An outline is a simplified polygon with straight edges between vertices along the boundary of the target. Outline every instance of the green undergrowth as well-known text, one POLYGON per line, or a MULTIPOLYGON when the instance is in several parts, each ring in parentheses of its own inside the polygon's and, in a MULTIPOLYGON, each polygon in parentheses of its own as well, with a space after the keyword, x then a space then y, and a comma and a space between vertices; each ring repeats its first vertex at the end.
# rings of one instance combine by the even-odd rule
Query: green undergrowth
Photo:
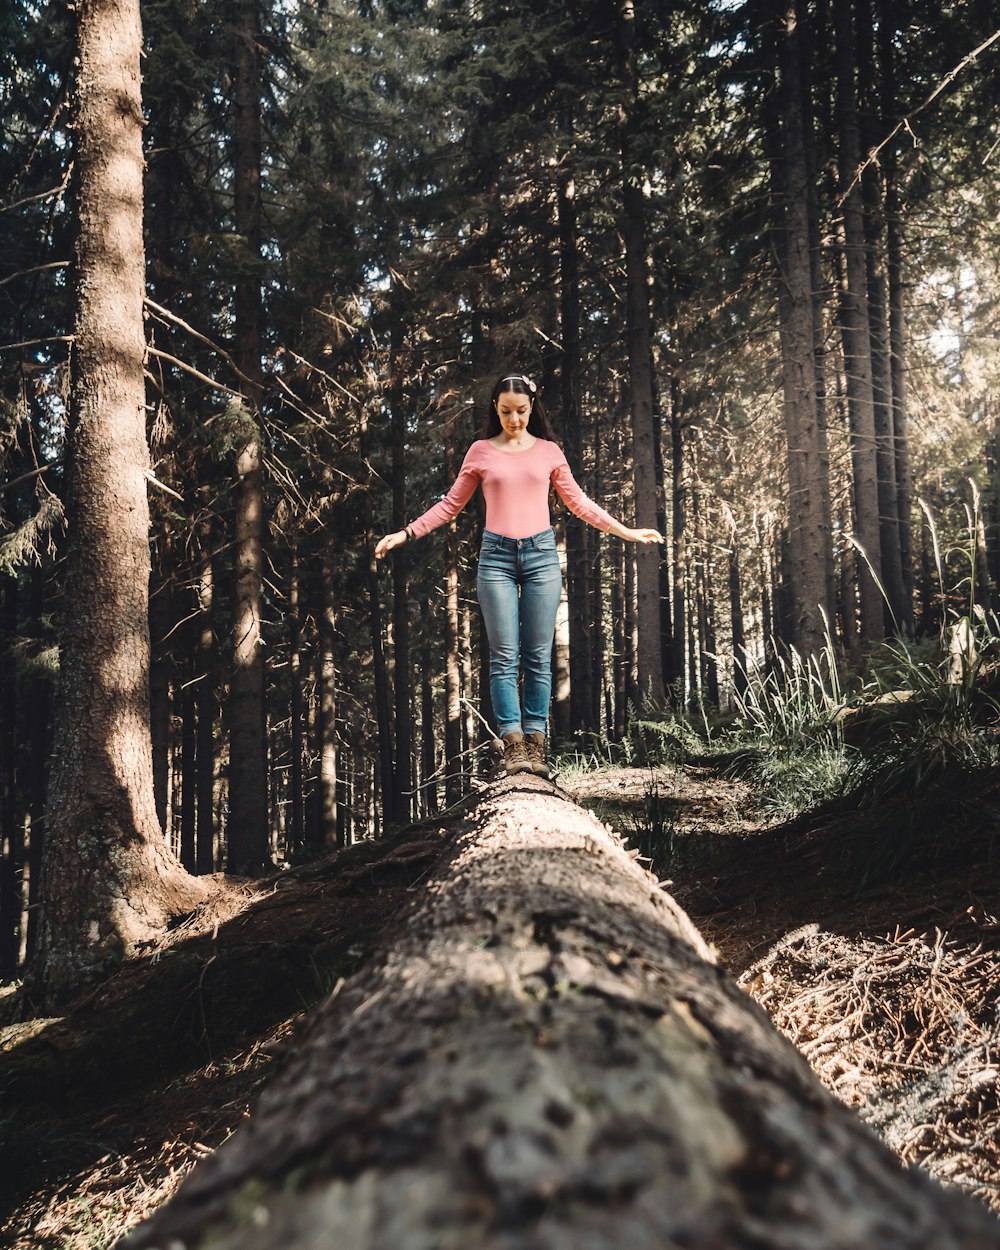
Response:
POLYGON ((636 711, 625 742, 615 746, 599 745, 566 761, 570 776, 574 768, 620 766, 649 768, 649 780, 642 803, 618 814, 615 825, 665 875, 676 871, 695 851, 674 827, 672 807, 658 791, 656 769, 693 763, 746 783, 753 796, 753 816, 763 825, 801 826, 812 818, 851 823, 850 854, 858 887, 896 875, 917 849, 946 856, 961 849, 962 839, 981 833, 995 818, 1000 798, 1000 618, 971 603, 966 614, 952 613, 936 637, 913 643, 892 639, 872 649, 854 669, 847 666, 829 639, 819 654, 804 658, 791 649, 764 667, 745 672, 734 715, 724 719, 699 713, 636 711))

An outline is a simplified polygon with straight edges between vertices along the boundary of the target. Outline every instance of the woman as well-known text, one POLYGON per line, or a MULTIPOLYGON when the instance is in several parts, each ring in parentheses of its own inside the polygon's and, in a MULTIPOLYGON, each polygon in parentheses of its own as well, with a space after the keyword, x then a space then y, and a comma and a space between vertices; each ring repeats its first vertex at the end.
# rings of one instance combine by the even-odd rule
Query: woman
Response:
POLYGON ((377 560, 405 542, 419 538, 456 516, 481 484, 486 504, 486 523, 479 556, 477 591, 490 645, 490 689, 498 733, 504 744, 503 765, 508 774, 530 771, 548 778, 545 747, 551 687, 551 655, 562 584, 560 564, 548 509, 550 484, 573 513, 598 529, 632 542, 653 543, 665 541, 655 529, 629 529, 586 497, 579 488, 555 439, 532 379, 514 372, 501 377, 493 389, 488 415, 480 436, 467 453, 456 481, 442 500, 402 530, 382 537, 374 548, 377 560), (523 712, 518 690, 519 659, 524 672, 523 712))

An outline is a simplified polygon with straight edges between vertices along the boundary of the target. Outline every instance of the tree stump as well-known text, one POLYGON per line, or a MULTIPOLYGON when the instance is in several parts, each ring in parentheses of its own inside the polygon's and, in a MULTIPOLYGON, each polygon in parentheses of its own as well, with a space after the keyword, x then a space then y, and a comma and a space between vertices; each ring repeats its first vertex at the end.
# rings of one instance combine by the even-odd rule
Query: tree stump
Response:
POLYGON ((978 1203, 902 1166, 856 1117, 827 1094, 797 1051, 776 1032, 763 1011, 724 974, 684 913, 601 824, 548 781, 521 776, 490 787, 463 822, 433 879, 385 939, 380 955, 320 1008, 245 1128, 194 1171, 169 1203, 129 1239, 132 1249, 302 1250, 327 1245, 352 1250, 597 1250, 681 1247, 804 1250, 1000 1246, 1000 1226, 978 1203))

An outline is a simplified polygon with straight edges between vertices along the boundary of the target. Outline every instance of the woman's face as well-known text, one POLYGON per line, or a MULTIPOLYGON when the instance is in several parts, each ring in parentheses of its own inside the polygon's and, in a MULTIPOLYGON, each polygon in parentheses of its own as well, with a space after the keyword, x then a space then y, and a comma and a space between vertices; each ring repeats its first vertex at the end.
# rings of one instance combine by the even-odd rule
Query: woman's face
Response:
POLYGON ((496 400, 496 407, 501 427, 508 437, 515 438, 527 428, 531 413, 531 399, 527 394, 510 391, 501 393, 496 400))

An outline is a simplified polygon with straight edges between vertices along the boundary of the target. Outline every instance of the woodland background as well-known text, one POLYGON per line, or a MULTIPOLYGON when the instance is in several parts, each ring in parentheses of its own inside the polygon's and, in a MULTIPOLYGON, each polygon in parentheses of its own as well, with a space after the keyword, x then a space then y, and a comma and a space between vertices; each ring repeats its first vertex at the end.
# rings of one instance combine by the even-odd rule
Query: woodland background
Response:
MULTIPOLYGON (((825 689, 871 669, 887 636, 928 655, 962 617, 989 643, 1000 570, 997 408, 997 47, 992 4, 878 0, 534 4, 440 0, 412 4, 153 0, 142 5, 148 437, 152 455, 151 712, 156 816, 188 871, 250 874, 372 836, 455 802, 469 785, 488 718, 482 627, 472 592, 477 509, 377 570, 372 540, 418 514, 449 486, 498 370, 523 369, 537 378, 574 472, 588 494, 627 521, 659 525, 669 538, 659 561, 554 513, 567 561, 567 606, 557 634, 553 734, 566 745, 610 758, 636 752, 637 725, 710 726, 752 710, 793 671, 812 673, 825 689)), ((64 451, 71 390, 74 34, 66 7, 13 0, 0 19, 0 770, 0 978, 16 978, 33 947, 61 621, 72 630, 75 603, 65 595, 64 451)))

